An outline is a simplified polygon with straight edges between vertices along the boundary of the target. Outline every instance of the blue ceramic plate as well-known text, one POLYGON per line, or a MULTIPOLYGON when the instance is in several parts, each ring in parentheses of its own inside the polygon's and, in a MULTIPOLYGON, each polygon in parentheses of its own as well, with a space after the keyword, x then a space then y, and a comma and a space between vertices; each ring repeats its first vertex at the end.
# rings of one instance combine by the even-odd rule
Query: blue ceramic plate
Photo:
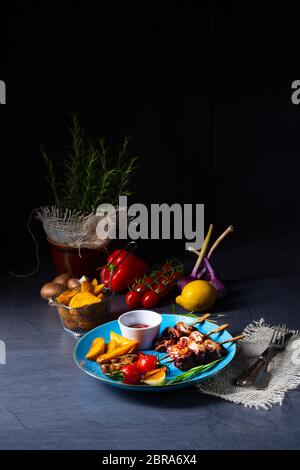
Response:
MULTIPOLYGON (((123 384, 106 376, 102 373, 100 365, 92 361, 86 360, 85 356, 89 349, 93 340, 98 337, 103 337, 107 343, 110 338, 110 330, 121 334, 117 320, 102 325, 92 330, 83 336, 78 342, 74 350, 74 359, 79 368, 84 372, 105 383, 112 386, 127 390, 131 390, 144 392, 168 390, 186 387, 201 381, 205 380, 214 375, 220 372, 230 363, 234 356, 236 351, 236 345, 233 343, 228 343, 223 346, 228 350, 228 354, 223 359, 207 370, 183 382, 169 385, 157 386, 159 387, 144 385, 129 385, 123 384)), ((195 319, 184 315, 162 314, 162 321, 160 333, 167 327, 173 326, 180 321, 184 321, 189 324, 195 319)), ((227 340, 233 337, 225 330, 219 333, 211 335, 211 338, 219 342, 227 340)), ((206 321, 196 327, 202 332, 207 332, 217 327, 216 324, 206 321)), ((167 379, 171 379, 182 374, 172 363, 168 363, 170 370, 167 375, 167 379)), ((153 353, 162 358, 166 353, 158 353, 155 351, 147 350, 148 354, 153 353)))

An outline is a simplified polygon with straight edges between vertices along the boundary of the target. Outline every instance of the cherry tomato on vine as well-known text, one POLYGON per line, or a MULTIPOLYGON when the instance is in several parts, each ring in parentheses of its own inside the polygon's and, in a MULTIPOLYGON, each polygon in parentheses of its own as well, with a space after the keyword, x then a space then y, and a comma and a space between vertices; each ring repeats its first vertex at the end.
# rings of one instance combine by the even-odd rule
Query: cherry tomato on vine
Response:
POLYGON ((171 280, 170 278, 166 284, 166 285, 170 291, 172 289, 176 286, 176 280, 171 278, 171 280))
POLYGON ((146 308, 150 308, 156 306, 159 301, 159 297, 156 292, 152 291, 153 290, 149 290, 145 292, 142 299, 142 305, 146 308))
POLYGON ((134 291, 139 293, 145 290, 146 288, 145 284, 141 283, 139 284, 138 284, 134 287, 134 291))
POLYGON ((125 366, 121 369, 121 371, 124 375, 123 379, 123 383, 128 384, 134 385, 140 383, 142 378, 142 374, 141 370, 137 367, 135 363, 134 364, 130 364, 125 366))
POLYGON ((157 368, 157 357, 154 355, 147 355, 141 354, 138 359, 136 363, 135 362, 136 365, 143 374, 149 371, 153 370, 157 368))
POLYGON ((156 280, 160 283, 164 284, 165 283, 166 283, 168 279, 165 275, 161 275, 159 276, 158 276, 156 280))
POLYGON ((183 276, 183 274, 181 272, 177 271, 178 272, 174 272, 171 276, 172 279, 176 280, 183 276))
POLYGON ((170 263, 167 262, 163 264, 162 267, 162 271, 170 271, 168 270, 172 269, 172 267, 170 263))
POLYGON ((169 290, 167 286, 160 284, 156 286, 155 285, 154 291, 160 298, 166 296, 169 292, 169 290))
POLYGON ((141 307, 143 294, 140 292, 133 291, 129 291, 126 295, 125 298, 126 303, 128 307, 132 308, 136 308, 140 306, 141 307))

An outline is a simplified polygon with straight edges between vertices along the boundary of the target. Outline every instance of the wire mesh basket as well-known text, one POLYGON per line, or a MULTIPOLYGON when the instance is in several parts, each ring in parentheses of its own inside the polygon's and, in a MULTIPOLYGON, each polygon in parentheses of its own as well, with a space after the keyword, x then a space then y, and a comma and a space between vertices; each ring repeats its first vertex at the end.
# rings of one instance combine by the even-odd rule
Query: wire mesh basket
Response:
POLYGON ((78 337, 100 325, 110 321, 111 307, 111 301, 113 293, 111 289, 105 288, 102 291, 104 296, 101 302, 96 303, 77 308, 71 308, 58 302, 56 299, 58 295, 52 298, 55 305, 63 327, 66 331, 74 336, 78 337))

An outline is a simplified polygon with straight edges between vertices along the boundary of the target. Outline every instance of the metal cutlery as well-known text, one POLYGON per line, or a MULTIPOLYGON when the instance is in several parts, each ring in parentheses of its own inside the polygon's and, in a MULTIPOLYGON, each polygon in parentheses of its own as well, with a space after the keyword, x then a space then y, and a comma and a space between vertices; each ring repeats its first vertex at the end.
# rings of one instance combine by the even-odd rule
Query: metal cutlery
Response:
POLYGON ((288 341, 292 335, 292 333, 287 333, 287 329, 285 324, 275 326, 269 345, 266 349, 249 369, 236 379, 235 378, 234 384, 242 387, 251 386, 251 385, 258 389, 263 389, 267 387, 271 379, 271 375, 268 369, 269 364, 274 355, 284 350, 288 341))

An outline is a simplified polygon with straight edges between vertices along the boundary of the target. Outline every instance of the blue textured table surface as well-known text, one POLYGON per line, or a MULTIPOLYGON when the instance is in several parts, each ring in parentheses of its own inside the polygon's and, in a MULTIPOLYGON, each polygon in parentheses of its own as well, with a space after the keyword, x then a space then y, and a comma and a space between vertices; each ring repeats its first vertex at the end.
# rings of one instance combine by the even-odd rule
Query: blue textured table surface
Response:
MULTIPOLYGON (((82 373, 74 363, 72 355, 75 339, 65 333, 55 311, 40 300, 38 293, 41 284, 49 279, 49 274, 41 273, 32 278, 23 280, 7 279, 1 283, 0 339, 7 343, 7 365, 0 365, 0 449, 9 449, 295 449, 300 447, 300 396, 298 391, 290 392, 281 407, 276 405, 269 411, 259 411, 232 404, 219 399, 202 395, 193 388, 166 393, 138 394, 113 389, 82 373)), ((300 272, 296 259, 299 252, 299 242, 282 239, 264 245, 240 244, 238 251, 229 243, 216 259, 216 263, 231 289, 231 295, 214 309, 227 314, 232 333, 239 332, 251 321, 264 317, 269 323, 285 320, 290 327, 299 328, 300 272)), ((116 297, 113 306, 114 318, 125 309, 123 297, 116 297)), ((165 305, 160 311, 169 311, 165 305)))

